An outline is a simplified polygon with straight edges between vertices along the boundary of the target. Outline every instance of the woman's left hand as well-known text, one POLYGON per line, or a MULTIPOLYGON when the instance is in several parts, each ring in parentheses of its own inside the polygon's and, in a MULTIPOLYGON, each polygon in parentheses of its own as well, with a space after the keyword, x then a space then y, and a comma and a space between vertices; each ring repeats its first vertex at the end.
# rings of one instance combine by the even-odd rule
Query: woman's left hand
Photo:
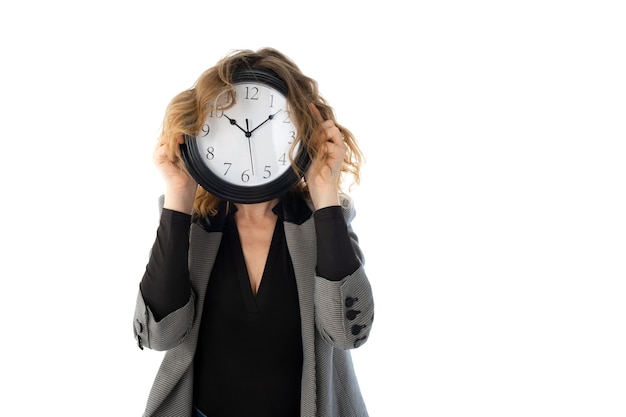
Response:
POLYGON ((319 124, 319 132, 314 139, 317 143, 314 145, 318 148, 317 160, 313 161, 305 176, 313 202, 315 209, 336 205, 339 205, 339 178, 346 153, 348 148, 344 142, 343 137, 339 129, 332 120, 324 120, 316 106, 311 102, 309 106, 319 124))

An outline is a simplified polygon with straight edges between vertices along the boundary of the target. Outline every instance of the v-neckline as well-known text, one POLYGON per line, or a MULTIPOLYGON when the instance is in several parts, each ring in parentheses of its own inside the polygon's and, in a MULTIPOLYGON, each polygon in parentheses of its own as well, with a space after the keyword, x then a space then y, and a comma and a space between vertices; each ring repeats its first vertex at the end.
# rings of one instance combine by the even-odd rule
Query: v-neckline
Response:
POLYGON ((266 297, 267 288, 271 283, 271 278, 267 273, 268 266, 275 256, 277 242, 278 244, 277 234, 279 230, 280 219, 277 218, 273 232, 269 250, 266 258, 258 289, 255 296, 253 290, 248 271, 238 230, 234 220, 229 222, 232 234, 231 247, 235 256, 235 263, 237 271, 237 279, 239 282, 241 292, 247 312, 260 312, 263 302, 266 297))

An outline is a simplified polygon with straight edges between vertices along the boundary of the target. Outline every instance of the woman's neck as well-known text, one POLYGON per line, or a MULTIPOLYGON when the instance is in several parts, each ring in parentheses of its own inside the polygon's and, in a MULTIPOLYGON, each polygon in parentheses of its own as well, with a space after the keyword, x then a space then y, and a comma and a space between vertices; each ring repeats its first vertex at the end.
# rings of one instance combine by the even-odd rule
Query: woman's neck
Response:
POLYGON ((252 221, 265 219, 269 217, 276 217, 272 210, 279 202, 278 198, 270 201, 260 203, 250 204, 243 204, 235 203, 237 210, 235 214, 235 217, 243 220, 252 221))

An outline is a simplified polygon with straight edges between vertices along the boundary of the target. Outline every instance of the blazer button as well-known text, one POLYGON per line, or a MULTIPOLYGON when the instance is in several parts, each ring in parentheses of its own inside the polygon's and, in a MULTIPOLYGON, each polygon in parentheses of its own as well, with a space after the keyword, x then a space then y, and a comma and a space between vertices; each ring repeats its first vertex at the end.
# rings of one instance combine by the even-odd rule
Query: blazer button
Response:
POLYGON ((347 297, 345 300, 345 306, 348 308, 352 307, 354 303, 354 302, 358 301, 358 298, 347 297))
POLYGON ((348 310, 346 314, 346 318, 349 320, 354 320, 359 313, 361 313, 361 311, 359 310, 348 310))
POLYGON ((358 335, 361 331, 362 329, 366 327, 366 325, 354 325, 353 327, 352 325, 351 331, 353 335, 358 335))
POLYGON ((367 338, 367 336, 363 336, 363 337, 356 339, 353 346, 356 348, 363 344, 367 338))

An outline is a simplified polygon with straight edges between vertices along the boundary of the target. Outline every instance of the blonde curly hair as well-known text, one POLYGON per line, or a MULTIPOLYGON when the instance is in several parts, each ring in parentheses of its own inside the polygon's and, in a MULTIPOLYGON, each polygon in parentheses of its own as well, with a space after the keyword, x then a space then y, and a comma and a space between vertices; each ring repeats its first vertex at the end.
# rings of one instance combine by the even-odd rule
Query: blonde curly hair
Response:
MULTIPOLYGON (((236 50, 229 53, 210 68, 203 72, 192 87, 176 95, 167 106, 161 130, 160 141, 169 144, 170 153, 168 156, 178 167, 187 171, 180 153, 179 140, 183 135, 196 136, 208 112, 227 108, 234 103, 234 88, 231 75, 239 68, 269 69, 278 75, 285 83, 288 89, 287 101, 298 133, 296 140, 302 149, 307 152, 313 165, 322 163, 324 157, 316 147, 315 135, 319 124, 309 106, 310 102, 316 106, 324 120, 332 120, 339 129, 348 148, 342 168, 342 175, 338 178, 340 190, 346 176, 351 176, 351 186, 360 183, 360 170, 363 160, 363 155, 352 133, 346 128, 336 122, 334 111, 320 94, 315 80, 303 74, 297 65, 287 56, 273 48, 263 48, 256 51, 250 50, 236 50)), ((199 186, 194 203, 194 214, 200 216, 215 215, 220 199, 199 186)), ((307 194, 308 190, 305 180, 301 180, 292 190, 307 194)), ((293 160, 293 155, 290 155, 293 169, 298 170, 293 160)), ((296 172, 300 177, 304 173, 296 172)))

